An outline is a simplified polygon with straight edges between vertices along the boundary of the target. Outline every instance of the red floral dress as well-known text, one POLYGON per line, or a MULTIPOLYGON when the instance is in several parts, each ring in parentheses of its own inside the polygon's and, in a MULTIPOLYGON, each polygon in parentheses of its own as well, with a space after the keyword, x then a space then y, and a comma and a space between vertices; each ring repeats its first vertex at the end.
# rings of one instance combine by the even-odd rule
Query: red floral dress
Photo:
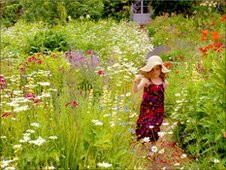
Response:
POLYGON ((137 121, 137 125, 136 130, 137 140, 139 140, 145 137, 149 137, 150 142, 151 141, 157 141, 159 138, 158 132, 160 131, 160 127, 162 123, 164 116, 164 90, 163 83, 159 85, 157 85, 151 82, 149 86, 144 88, 144 90, 142 100, 140 107, 140 113, 139 117, 137 121))

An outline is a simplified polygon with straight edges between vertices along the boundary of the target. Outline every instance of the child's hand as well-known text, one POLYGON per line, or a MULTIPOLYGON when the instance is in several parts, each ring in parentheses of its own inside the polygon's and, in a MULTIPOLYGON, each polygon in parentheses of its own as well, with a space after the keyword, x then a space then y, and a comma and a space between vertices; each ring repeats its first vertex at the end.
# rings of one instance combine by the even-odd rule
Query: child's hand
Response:
POLYGON ((135 75, 135 79, 134 82, 136 83, 140 83, 140 82, 143 77, 142 75, 135 75))

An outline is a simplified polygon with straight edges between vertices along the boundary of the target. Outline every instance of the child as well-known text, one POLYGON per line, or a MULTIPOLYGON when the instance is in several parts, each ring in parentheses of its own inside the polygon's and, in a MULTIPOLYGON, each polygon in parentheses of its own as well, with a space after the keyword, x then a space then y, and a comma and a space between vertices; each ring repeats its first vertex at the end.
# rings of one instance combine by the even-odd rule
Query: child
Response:
MULTIPOLYGON (((153 147, 159 138, 158 133, 164 117, 164 94, 165 88, 169 85, 165 78, 166 73, 171 72, 163 64, 162 59, 158 56, 154 55, 149 58, 146 65, 140 69, 141 75, 136 75, 134 82, 134 86, 133 89, 135 93, 143 89, 143 93, 142 100, 140 106, 140 114, 137 123, 136 131, 137 139, 138 140, 145 138, 149 138, 149 142, 150 140, 153 147)), ((149 156, 153 155, 150 148, 149 156)))

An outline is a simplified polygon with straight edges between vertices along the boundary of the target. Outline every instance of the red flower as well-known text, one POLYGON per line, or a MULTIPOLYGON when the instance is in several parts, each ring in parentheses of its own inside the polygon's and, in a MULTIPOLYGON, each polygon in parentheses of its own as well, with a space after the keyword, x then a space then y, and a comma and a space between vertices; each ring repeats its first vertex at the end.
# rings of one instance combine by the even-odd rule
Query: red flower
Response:
POLYGON ((221 38, 220 37, 219 32, 213 32, 212 35, 212 40, 217 41, 221 38))
POLYGON ((171 69, 173 65, 172 64, 170 61, 168 61, 164 63, 165 64, 163 65, 169 69, 171 69))
POLYGON ((203 52, 204 55, 206 55, 207 49, 205 48, 200 47, 199 50, 203 52))
POLYGON ((34 99, 35 97, 33 93, 28 93, 25 95, 25 99, 26 98, 30 100, 34 99))
POLYGON ((226 15, 225 15, 220 18, 220 22, 224 22, 225 18, 226 20, 226 15))
POLYGON ((3 113, 1 117, 7 117, 11 115, 11 113, 10 112, 6 112, 4 113, 3 113))
POLYGON ((184 56, 180 55, 179 54, 178 58, 181 62, 182 61, 184 60, 184 56))
POLYGON ((20 68, 20 71, 24 73, 25 72, 25 68, 20 68))
POLYGON ((40 59, 39 58, 37 62, 39 63, 37 64, 42 64, 42 60, 40 59))
POLYGON ((31 56, 33 57, 28 58, 28 62, 32 62, 32 61, 36 60, 35 56, 31 56))
POLYGON ((6 87, 6 81, 3 75, 0 75, 0 90, 4 90, 6 87))
POLYGON ((92 50, 90 50, 86 53, 90 55, 94 54, 92 50))
POLYGON ((72 109, 73 108, 78 106, 78 103, 75 101, 70 101, 72 102, 67 102, 69 103, 65 104, 66 107, 71 104, 72 109))
POLYGON ((208 34, 208 30, 203 30, 202 33, 203 35, 207 36, 208 34))
POLYGON ((99 75, 103 75, 104 74, 103 70, 99 70, 98 73, 99 75))
POLYGON ((34 99, 34 104, 37 104, 41 102, 41 100, 37 99, 35 101, 34 99))

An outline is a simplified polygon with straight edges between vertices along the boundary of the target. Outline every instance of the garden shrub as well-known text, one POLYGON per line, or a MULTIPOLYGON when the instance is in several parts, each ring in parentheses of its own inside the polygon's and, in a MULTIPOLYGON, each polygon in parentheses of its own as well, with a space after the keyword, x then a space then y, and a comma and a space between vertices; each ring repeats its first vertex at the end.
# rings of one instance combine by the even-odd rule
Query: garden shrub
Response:
POLYGON ((184 0, 172 1, 154 0, 150 0, 150 4, 152 7, 154 11, 152 15, 152 17, 155 17, 164 14, 162 13, 167 13, 171 15, 172 11, 173 12, 177 14, 190 15, 192 12, 192 5, 197 2, 193 1, 188 1, 184 0))
POLYGON ((17 3, 12 3, 14 4, 11 4, 4 6, 1 12, 1 24, 5 25, 7 27, 11 26, 16 23, 18 19, 19 19, 23 12, 22 10, 22 6, 21 5, 17 3))
POLYGON ((51 30, 47 30, 49 31, 42 31, 35 34, 34 37, 28 37, 28 46, 26 50, 27 53, 47 52, 48 51, 66 51, 69 49, 69 45, 66 39, 66 35, 62 33, 58 33, 51 30))

